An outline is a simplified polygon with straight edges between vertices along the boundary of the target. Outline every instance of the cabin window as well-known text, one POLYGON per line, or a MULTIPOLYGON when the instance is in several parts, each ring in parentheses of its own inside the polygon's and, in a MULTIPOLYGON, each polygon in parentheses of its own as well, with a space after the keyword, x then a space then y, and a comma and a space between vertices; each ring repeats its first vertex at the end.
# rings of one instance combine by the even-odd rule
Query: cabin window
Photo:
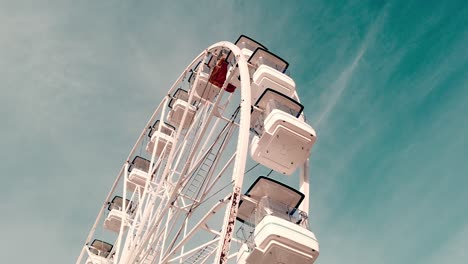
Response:
POLYGON ((273 110, 276 109, 283 111, 295 117, 299 117, 303 110, 303 105, 289 97, 270 88, 267 88, 264 92, 259 98, 255 104, 252 110, 251 124, 251 128, 256 134, 261 135, 264 129, 264 121, 273 110))
MULTIPOLYGON (((175 127, 165 122, 163 122, 162 126, 161 124, 161 129, 160 131, 164 134, 170 136, 172 135, 173 131, 175 131, 175 127)), ((160 122, 160 120, 157 120, 149 129, 148 137, 150 137, 151 138, 155 131, 158 131, 160 122)))
POLYGON ((148 172, 150 163, 150 161, 139 156, 136 156, 131 163, 128 169, 129 173, 134 168, 138 169, 145 172, 148 172))
POLYGON ((89 248, 90 252, 98 256, 100 256, 106 258, 108 257, 113 247, 113 245, 103 241, 96 239, 89 245, 89 248))

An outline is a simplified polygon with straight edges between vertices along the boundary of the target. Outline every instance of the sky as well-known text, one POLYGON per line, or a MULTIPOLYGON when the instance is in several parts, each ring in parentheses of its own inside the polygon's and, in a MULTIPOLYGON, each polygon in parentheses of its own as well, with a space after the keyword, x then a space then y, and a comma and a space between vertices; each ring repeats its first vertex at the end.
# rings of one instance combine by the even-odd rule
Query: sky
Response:
POLYGON ((294 79, 309 122, 317 131, 318 139, 311 156, 311 203, 310 222, 320 244, 319 264, 357 263, 441 263, 462 264, 468 262, 468 161, 468 48, 468 4, 464 1, 383 1, 361 0, 337 1, 316 0, 304 1, 127 1, 120 0, 86 1, 0 1, 0 160, 1 179, 0 258, 2 262, 35 263, 70 263, 74 262, 114 179, 140 132, 164 95, 189 62, 209 45, 222 40, 235 41, 239 35, 245 34, 261 42, 290 63, 290 74, 294 79))

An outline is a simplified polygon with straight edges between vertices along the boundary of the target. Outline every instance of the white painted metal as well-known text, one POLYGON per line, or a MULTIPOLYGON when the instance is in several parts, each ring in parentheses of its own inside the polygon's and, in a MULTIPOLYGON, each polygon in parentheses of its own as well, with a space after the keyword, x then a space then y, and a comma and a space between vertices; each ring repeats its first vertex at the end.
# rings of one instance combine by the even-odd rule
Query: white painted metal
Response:
POLYGON ((313 145, 316 139, 316 135, 315 130, 306 123, 279 109, 275 109, 266 117, 264 124, 264 133, 260 136, 255 136, 252 142, 251 151, 252 158, 259 163, 285 175, 290 175, 301 165, 306 161, 310 154, 313 145))
POLYGON ((174 104, 171 110, 168 114, 167 118, 170 123, 177 127, 181 126, 184 129, 186 129, 192 124, 193 120, 195 114, 197 109, 192 105, 191 105, 187 102, 186 102, 181 99, 177 99, 174 104), (182 120, 185 115, 185 120, 183 123, 182 120))
MULTIPOLYGON (((131 217, 127 214, 122 212, 121 210, 114 209, 109 212, 109 213, 106 218, 104 224, 104 228, 117 233, 120 232, 120 228, 122 223, 122 221, 127 221, 131 217)), ((126 227, 127 225, 128 227, 128 223, 123 225, 126 227)))
POLYGON ((299 191, 305 195, 306 199, 303 200, 298 209, 309 214, 309 198, 308 200, 310 190, 310 186, 309 167, 309 159, 307 159, 301 168, 300 172, 299 191))
POLYGON ((135 168, 133 168, 130 173, 128 177, 127 186, 127 190, 128 190, 132 192, 138 187, 144 187, 148 178, 148 172, 135 168))
MULTIPOLYGON (((244 241, 234 238, 234 231, 245 171, 246 163, 248 159, 252 99, 249 66, 247 61, 254 50, 247 43, 256 48, 255 42, 248 39, 237 46, 229 42, 219 42, 209 47, 192 61, 177 80, 157 108, 145 127, 118 175, 87 238, 76 263, 225 263, 235 261, 240 247, 244 241), (231 60, 224 87, 214 87, 208 81, 210 72, 205 63, 208 57, 218 58, 223 57, 228 53, 231 60), (103 259, 90 251, 90 241, 98 236, 114 237, 112 251, 103 259), (143 169, 134 167, 129 171, 130 162, 136 155, 136 149, 146 148, 147 152, 142 154, 149 162, 148 168, 143 169), (120 195, 124 198, 121 210, 113 209, 105 217, 104 212, 112 195, 120 195), (172 98, 173 93, 179 88, 188 90, 187 98, 172 98), (165 133, 161 130, 165 120, 177 128, 171 133, 165 133), (237 89, 236 94, 229 94, 225 90, 229 83, 236 83, 237 89), (148 128, 157 120, 161 121, 149 139, 148 128), (130 214, 124 209, 128 206, 126 198, 135 206, 136 210, 130 214), (196 75, 189 83, 188 76, 191 71, 196 75), (171 109, 167 106, 172 97, 171 109), (113 231, 108 233, 104 227, 113 231), (231 246, 233 240, 237 247, 231 246)), ((301 175, 301 191, 305 193, 308 200, 308 174, 304 171, 301 175)), ((268 117, 265 121, 266 132, 274 134, 275 120, 266 122, 268 117)), ((285 126, 300 134, 294 127, 285 126)), ((284 80, 289 81, 288 77, 281 76, 284 80)), ((294 96, 296 92, 289 86, 294 96)))
POLYGON ((155 156, 159 157, 164 149, 166 149, 166 153, 168 153, 169 152, 174 140, 173 133, 174 133, 174 129, 167 125, 162 122, 158 122, 158 126, 154 132, 152 134, 150 140, 147 145, 146 147, 146 151, 151 154, 153 152, 153 148, 156 146, 155 156))
POLYGON ((278 71, 267 65, 261 64, 253 74, 252 91, 252 102, 255 103, 265 90, 265 89, 270 88, 289 97, 292 97, 295 91, 296 87, 294 80, 285 74, 278 71))
POLYGON ((254 241, 256 246, 250 254, 245 259, 245 263, 252 264, 288 263, 303 264, 308 264, 313 263, 318 256, 319 252, 319 245, 313 232, 303 228, 300 226, 284 219, 270 215, 266 215, 256 226, 254 234, 254 241))

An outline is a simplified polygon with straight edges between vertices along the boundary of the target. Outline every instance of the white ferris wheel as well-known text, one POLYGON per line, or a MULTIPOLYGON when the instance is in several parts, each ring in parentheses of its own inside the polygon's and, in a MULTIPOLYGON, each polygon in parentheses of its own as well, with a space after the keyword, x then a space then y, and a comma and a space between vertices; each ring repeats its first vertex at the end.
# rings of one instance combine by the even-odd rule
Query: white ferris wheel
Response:
POLYGON ((316 138, 315 130, 306 123, 293 79, 286 74, 288 63, 251 38, 242 35, 235 43, 219 42, 209 47, 194 59, 175 82, 159 105, 143 130, 116 178, 77 259, 77 264, 164 263, 314 263, 319 253, 318 241, 308 227, 309 193, 308 157, 316 138), (280 182, 288 177, 297 177, 298 186, 289 186, 280 182))

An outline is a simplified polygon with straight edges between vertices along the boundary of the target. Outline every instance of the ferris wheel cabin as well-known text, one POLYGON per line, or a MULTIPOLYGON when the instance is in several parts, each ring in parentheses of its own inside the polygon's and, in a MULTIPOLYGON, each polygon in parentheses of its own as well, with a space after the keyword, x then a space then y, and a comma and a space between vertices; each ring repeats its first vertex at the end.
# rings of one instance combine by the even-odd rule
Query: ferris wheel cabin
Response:
POLYGON ((86 264, 109 264, 113 263, 111 254, 113 247, 113 245, 108 243, 101 240, 95 239, 92 243, 88 245, 88 254, 89 256, 87 260, 86 259, 86 264))
POLYGON ((189 95, 187 91, 179 88, 174 94, 169 102, 169 108, 171 109, 168 114, 167 119, 170 124, 176 127, 182 127, 182 129, 186 129, 192 124, 197 108, 193 105, 188 103, 189 95), (187 111, 184 123, 182 124, 183 115, 187 111))
POLYGON ((216 97, 219 93, 221 88, 209 82, 210 77, 211 73, 210 60, 214 60, 212 56, 208 61, 209 62, 202 61, 196 65, 191 74, 189 78, 189 82, 192 88, 190 89, 194 89, 194 96, 195 100, 208 101, 212 102, 216 97))
POLYGON ((128 171, 129 172, 127 184, 127 189, 131 192, 135 191, 136 188, 142 188, 144 187, 149 176, 149 171, 150 161, 139 156, 136 156, 130 164, 128 171))
POLYGON ((295 83, 290 77, 283 73, 288 68, 288 63, 270 52, 258 48, 249 59, 250 64, 256 69, 253 75, 251 88, 252 92, 252 102, 257 102, 252 106, 251 129, 255 131, 257 135, 252 139, 250 152, 253 159, 259 163, 276 171, 290 176, 310 155, 311 149, 316 139, 316 133, 314 129, 301 119, 303 107, 295 98, 295 83))
POLYGON ((260 176, 253 184, 243 196, 239 207, 237 220, 249 226, 253 226, 252 236, 248 237, 246 243, 244 243, 238 256, 238 263, 255 264, 280 263, 289 263, 304 264, 313 263, 318 256, 319 252, 319 245, 313 232, 307 230, 308 220, 307 214, 297 209, 306 195, 288 186, 267 177, 260 176))
POLYGON ((120 232, 121 223, 124 222, 124 231, 129 225, 129 221, 131 220, 133 213, 135 209, 133 204, 134 203, 127 199, 126 200, 125 208, 123 208, 123 198, 120 196, 115 196, 109 204, 108 209, 108 214, 104 222, 104 228, 105 228, 116 233, 120 232))
POLYGON ((151 155, 155 150, 155 156, 160 157, 163 150, 166 156, 171 149, 174 139, 175 131, 175 127, 165 122, 161 122, 158 120, 149 128, 148 137, 150 138, 150 142, 146 145, 146 151, 151 155), (153 149, 156 145, 156 150, 153 149))

